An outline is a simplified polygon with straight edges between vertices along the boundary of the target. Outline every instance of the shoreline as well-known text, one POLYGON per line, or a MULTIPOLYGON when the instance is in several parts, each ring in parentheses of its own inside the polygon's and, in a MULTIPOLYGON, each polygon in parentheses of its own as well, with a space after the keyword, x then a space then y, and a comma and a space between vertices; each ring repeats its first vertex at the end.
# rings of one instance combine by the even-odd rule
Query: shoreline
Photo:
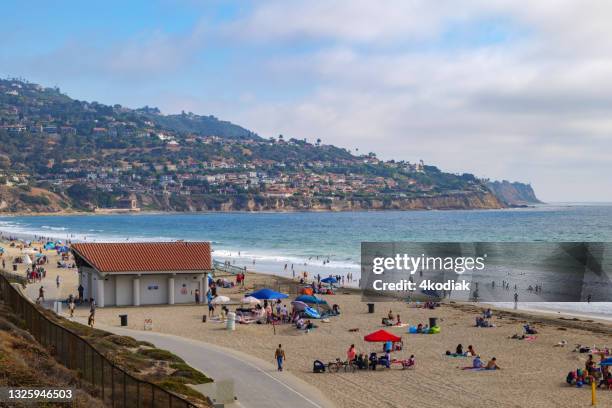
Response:
MULTIPOLYGON (((195 211, 166 211, 160 210, 120 211, 97 212, 91 211, 82 211, 78 210, 72 211, 42 212, 0 212, 0 217, 25 217, 48 216, 90 216, 145 215, 187 215, 210 214, 274 214, 309 213, 351 213, 374 212, 418 212, 441 211, 445 212, 462 211, 472 212, 473 211, 495 211, 531 209, 551 205, 556 205, 553 203, 529 203, 531 204, 493 208, 422 208, 400 209, 393 208, 385 209, 361 209, 339 210, 328 209, 262 210, 255 211, 243 210, 217 210, 195 211)), ((607 203, 601 203, 602 206, 607 203)))

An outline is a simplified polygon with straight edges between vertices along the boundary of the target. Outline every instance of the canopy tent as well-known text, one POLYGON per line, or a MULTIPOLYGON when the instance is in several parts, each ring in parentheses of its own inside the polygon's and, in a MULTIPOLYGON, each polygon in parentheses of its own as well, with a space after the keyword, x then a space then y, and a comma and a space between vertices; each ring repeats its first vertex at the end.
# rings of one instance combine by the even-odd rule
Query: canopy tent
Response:
POLYGON ((230 298, 226 296, 216 296, 216 297, 212 299, 211 303, 216 304, 223 304, 228 303, 230 302, 230 298))
POLYGON ((306 310, 309 306, 305 303, 301 301, 299 301, 295 300, 297 301, 292 301, 291 304, 297 312, 298 311, 302 311, 306 310))
POLYGON ((31 259, 28 255, 23 255, 22 260, 23 258, 23 263, 27 265, 31 265, 33 263, 31 259))
POLYGON ((384 330, 379 330, 364 336, 364 340, 370 342, 401 342, 401 337, 396 336, 384 330))
POLYGON ((251 296, 257 299, 264 300, 279 299, 283 299, 288 297, 288 295, 278 292, 268 288, 264 288, 250 294, 249 296, 251 296))
POLYGON ((246 296, 248 297, 244 297, 241 301, 242 304, 254 305, 259 304, 261 303, 259 299, 256 298, 251 296, 246 296))
POLYGON ((322 279, 321 278, 321 282, 331 284, 337 283, 338 282, 336 278, 329 276, 331 277, 329 277, 322 279))
POLYGON ((294 300, 310 304, 324 304, 328 303, 324 300, 311 295, 300 295, 294 300))

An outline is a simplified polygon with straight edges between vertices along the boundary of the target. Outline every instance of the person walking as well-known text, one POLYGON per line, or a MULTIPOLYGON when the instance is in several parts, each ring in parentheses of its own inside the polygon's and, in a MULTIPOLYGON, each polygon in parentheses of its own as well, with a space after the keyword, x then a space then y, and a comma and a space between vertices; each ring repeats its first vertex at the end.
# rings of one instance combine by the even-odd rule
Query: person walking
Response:
POLYGON ((93 328, 94 327, 95 319, 96 304, 94 299, 92 297, 90 300, 90 313, 88 319, 88 325, 93 328))
POLYGON ((278 347, 275 352, 275 356, 277 363, 278 368, 276 369, 279 371, 283 371, 283 366, 282 368, 283 363, 286 358, 285 353, 283 349, 281 344, 279 344, 278 347))
POLYGON ((195 302, 196 304, 200 304, 200 293, 199 289, 195 289, 195 302))
POLYGON ((37 304, 40 301, 44 302, 44 288, 42 285, 39 290, 39 295, 37 299, 36 300, 37 304))
POLYGON ((56 277, 56 285, 59 290, 60 284, 60 277, 58 274, 56 277))
POLYGON ((75 303, 74 299, 71 294, 71 297, 69 301, 69 307, 70 317, 73 318, 74 316, 75 307, 75 303))

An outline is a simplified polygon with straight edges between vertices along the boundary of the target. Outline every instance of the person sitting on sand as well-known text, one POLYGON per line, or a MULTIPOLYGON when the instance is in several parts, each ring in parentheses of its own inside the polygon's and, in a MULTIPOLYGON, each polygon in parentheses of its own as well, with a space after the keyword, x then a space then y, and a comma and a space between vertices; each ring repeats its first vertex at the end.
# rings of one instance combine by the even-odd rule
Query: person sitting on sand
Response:
POLYGON ((389 320, 393 320, 394 319, 394 315, 392 311, 393 310, 389 310, 388 317, 389 320))
POLYGON ((533 335, 538 333, 536 329, 532 327, 528 324, 524 325, 525 334, 533 335))
POLYGON ((415 356, 413 355, 411 355, 407 361, 406 363, 406 367, 411 367, 415 365, 416 363, 415 356))
POLYGON ((364 353, 360 353, 357 358, 356 360, 356 364, 359 369, 363 369, 367 368, 367 361, 365 356, 364 353))
POLYGON ((496 359, 494 356, 487 364, 485 368, 485 369, 490 370, 497 370, 501 369, 497 364, 496 359))
POLYGON ((417 326, 416 332, 419 333, 423 333, 423 324, 421 323, 420 322, 417 326))
POLYGON ((378 363, 378 359, 377 354, 376 352, 372 352, 369 357, 369 365, 372 370, 376 370, 376 367, 378 363))
POLYGON ((456 348, 456 355, 463 355, 463 348, 462 344, 458 344, 456 348))
POLYGON ((468 348, 467 352, 467 356, 476 356, 475 350, 474 349, 472 345, 469 345, 468 348))
POLYGON ((401 321, 400 316, 398 313, 396 316, 396 325, 399 326, 402 324, 401 321))
POLYGON ((488 308, 484 313, 484 318, 488 319, 492 318, 492 312, 490 308, 488 308))
POLYGON ((473 368, 483 368, 484 364, 481 359, 479 355, 476 355, 474 359, 473 360, 472 364, 473 368))

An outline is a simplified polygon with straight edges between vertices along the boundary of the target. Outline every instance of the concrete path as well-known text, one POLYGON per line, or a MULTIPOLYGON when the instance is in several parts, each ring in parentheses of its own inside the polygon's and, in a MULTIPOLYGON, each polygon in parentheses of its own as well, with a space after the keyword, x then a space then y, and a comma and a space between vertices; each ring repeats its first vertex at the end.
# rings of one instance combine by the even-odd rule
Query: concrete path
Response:
POLYGON ((334 407, 333 403, 326 399, 319 390, 306 383, 289 372, 278 372, 273 364, 233 350, 194 340, 156 332, 148 332, 111 326, 97 325, 96 327, 116 334, 130 336, 138 340, 151 342, 159 348, 168 350, 184 359, 188 364, 213 378, 216 382, 230 379, 234 381, 234 390, 240 406, 248 408, 288 408, 330 408, 334 407))
MULTIPOLYGON (((265 361, 240 352, 199 341, 162 333, 137 330, 97 324, 96 327, 116 334, 130 336, 138 340, 151 342, 159 348, 168 350, 182 358, 190 365, 217 381, 233 380, 235 393, 238 398, 238 406, 249 408, 333 408, 334 404, 327 399, 320 391, 287 371, 277 372, 275 363, 265 361)), ((59 300, 60 291, 56 286, 54 277, 48 276, 43 281, 27 285, 24 293, 34 301, 41 285, 45 287, 45 307, 52 307, 53 300, 59 300)), ((85 320, 76 318, 81 323, 86 324, 85 320)))

